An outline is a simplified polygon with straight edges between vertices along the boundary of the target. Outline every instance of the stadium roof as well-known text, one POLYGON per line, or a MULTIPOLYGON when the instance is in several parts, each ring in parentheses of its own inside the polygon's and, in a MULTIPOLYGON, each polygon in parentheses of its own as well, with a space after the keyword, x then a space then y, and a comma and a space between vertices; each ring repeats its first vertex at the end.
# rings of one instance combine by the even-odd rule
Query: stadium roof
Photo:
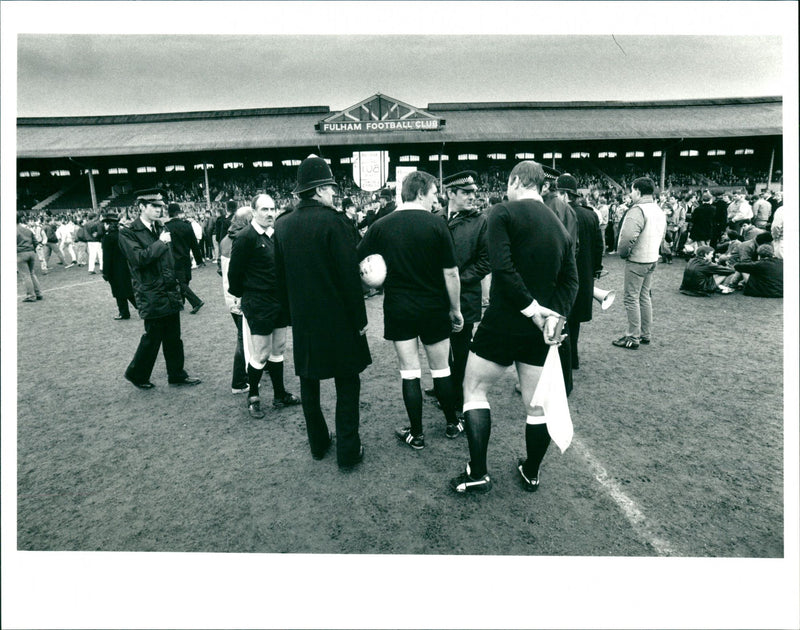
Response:
MULTIPOLYGON (((782 97, 750 98, 632 102, 432 103, 419 114, 428 113, 444 122, 434 131, 408 130, 385 132, 322 133, 315 128, 321 120, 335 119, 335 113, 326 106, 88 117, 17 118, 17 158, 79 157, 321 146, 412 144, 419 143, 451 143, 690 138, 713 138, 782 135, 782 97)), ((376 94, 373 99, 391 99, 376 94)))

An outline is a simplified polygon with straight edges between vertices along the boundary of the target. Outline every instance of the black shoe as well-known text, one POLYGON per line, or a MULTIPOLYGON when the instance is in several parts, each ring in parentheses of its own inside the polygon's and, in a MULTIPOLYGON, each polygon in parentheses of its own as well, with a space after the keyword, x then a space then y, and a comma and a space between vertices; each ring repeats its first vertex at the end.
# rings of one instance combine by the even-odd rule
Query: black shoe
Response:
POLYGON ((363 461, 364 455, 365 450, 363 444, 360 447, 359 452, 356 458, 353 462, 345 464, 339 464, 339 468, 344 471, 348 471, 352 469, 363 461))
POLYGON ((319 453, 314 453, 312 450, 312 458, 318 461, 323 459, 329 451, 332 445, 333 441, 333 435, 329 431, 328 442, 324 449, 319 453))
POLYGON ((131 377, 126 374, 125 373, 124 378, 130 382, 135 386, 140 389, 148 390, 153 388, 156 386, 150 382, 138 382, 134 381, 131 377))
POLYGON ((407 443, 413 450, 420 450, 424 448, 424 438, 423 434, 416 436, 412 435, 410 426, 396 430, 395 435, 402 442, 407 443))
POLYGON ((425 389, 424 391, 425 395, 429 396, 430 397, 437 398, 437 396, 434 388, 429 388, 431 389, 425 389))
POLYGON ((170 385, 177 386, 187 386, 200 384, 202 382, 201 379, 188 376, 178 381, 169 382, 170 385))
POLYGON ((472 478, 469 464, 467 464, 465 471, 461 473, 458 477, 454 478, 450 481, 450 485, 451 489, 458 493, 464 494, 481 493, 485 493, 491 490, 492 484, 488 473, 479 478, 472 478))
POLYGON ((285 407, 297 405, 301 404, 301 400, 299 398, 288 392, 286 392, 283 396, 279 398, 275 398, 273 401, 273 407, 277 409, 281 409, 285 407))
POLYGON ((130 315, 126 316, 120 315, 122 314, 119 314, 112 319, 117 320, 126 320, 130 319, 130 315))
POLYGON ((204 306, 204 302, 202 300, 198 305, 191 309, 190 314, 195 314, 204 306))
POLYGON ((36 298, 37 301, 39 301, 43 300, 43 296, 41 295, 37 295, 36 298))
POLYGON ((639 348, 639 342, 634 337, 624 336, 616 340, 612 341, 612 345, 623 348, 635 350, 639 348))
POLYGON ((447 438, 452 439, 457 437, 464 432, 464 427, 463 423, 460 419, 458 422, 453 424, 449 423, 447 424, 445 434, 447 438))
POLYGON ((250 416, 256 419, 261 419, 265 417, 265 415, 261 408, 260 398, 256 396, 248 397, 248 412, 250 416))
POLYGON ((38 300, 34 297, 27 297, 23 299, 22 302, 26 302, 28 303, 35 302, 38 300))
POLYGON ((524 470, 524 466, 525 460, 521 458, 518 461, 518 465, 517 469, 519 473, 525 490, 531 492, 538 490, 539 484, 539 474, 532 478, 527 475, 524 470))
POLYGON ((651 339, 648 337, 641 337, 639 341, 641 345, 642 344, 647 345, 651 343, 651 339))

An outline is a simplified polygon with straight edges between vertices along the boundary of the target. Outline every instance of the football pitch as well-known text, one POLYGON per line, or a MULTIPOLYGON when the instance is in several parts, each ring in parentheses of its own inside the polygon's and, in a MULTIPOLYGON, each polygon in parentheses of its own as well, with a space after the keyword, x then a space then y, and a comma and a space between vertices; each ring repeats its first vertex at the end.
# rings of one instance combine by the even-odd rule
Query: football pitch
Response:
MULTIPOLYGON (((245 395, 232 395, 230 377, 235 333, 214 264, 193 271, 192 289, 206 302, 199 314, 180 314, 187 372, 204 380, 197 388, 169 388, 161 354, 151 377, 157 388, 140 392, 121 377, 143 331, 142 320, 113 321, 116 310, 108 285, 83 269, 57 269, 41 279, 45 300, 17 306, 17 550, 24 551, 183 552, 343 555, 641 558, 719 558, 780 559, 784 557, 784 446, 783 301, 734 295, 692 299, 677 292, 685 262, 658 266, 655 279, 653 344, 632 351, 613 347, 610 342, 624 332, 623 263, 614 255, 603 258, 608 273, 595 286, 617 291, 616 302, 604 313, 595 303, 594 320, 581 326, 581 362, 569 401, 576 436, 563 455, 553 443, 543 463, 539 492, 526 494, 518 482, 515 463, 524 453, 524 413, 511 368, 490 392, 493 420, 488 462, 495 488, 485 496, 456 496, 447 485, 468 460, 467 438, 445 439, 443 415, 428 398, 424 410, 426 449, 416 452, 395 440, 394 429, 406 423, 394 350, 382 337, 382 296, 366 300, 372 365, 362 373, 361 434, 366 450, 364 462, 350 473, 339 472, 332 452, 321 462, 310 458, 301 407, 273 411, 268 377, 260 385, 267 415, 262 421, 248 417, 245 395)), ((294 374, 290 333, 286 356, 286 389, 299 395, 299 381, 294 374)), ((333 430, 334 383, 322 382, 323 409, 333 430)), ((430 375, 423 367, 423 387, 431 387, 430 375)))

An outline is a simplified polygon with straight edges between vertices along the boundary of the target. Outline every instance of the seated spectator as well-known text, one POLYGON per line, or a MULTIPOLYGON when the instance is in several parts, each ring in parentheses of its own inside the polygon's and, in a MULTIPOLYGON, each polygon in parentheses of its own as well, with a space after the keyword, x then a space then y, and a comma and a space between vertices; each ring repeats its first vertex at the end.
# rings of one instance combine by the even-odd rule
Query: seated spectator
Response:
POLYGON ((659 249, 659 254, 661 261, 667 264, 673 264, 672 246, 673 240, 673 234, 666 230, 659 249))
MULTIPOLYGON (((757 250, 759 246, 773 241, 770 233, 764 232, 749 240, 740 242, 735 248, 735 253, 728 259, 724 261, 725 257, 720 257, 719 262, 726 262, 736 268, 737 263, 746 263, 757 259, 757 250)), ((747 276, 737 271, 723 281, 723 285, 742 289, 747 280, 747 276)))
POLYGON ((766 232, 768 230, 761 229, 752 224, 750 220, 746 220, 742 225, 739 231, 740 232, 741 240, 745 241, 753 239, 759 234, 766 232))
POLYGON ((783 260, 774 257, 774 251, 772 245, 768 243, 759 246, 757 250, 758 260, 750 262, 742 262, 735 265, 736 272, 749 275, 742 294, 749 296, 783 298, 783 260))
POLYGON ((783 206, 779 206, 776 210, 773 216, 771 226, 771 233, 773 237, 773 241, 774 257, 781 259, 784 257, 783 252, 784 213, 783 206))
POLYGON ((697 248, 694 257, 690 259, 684 271, 682 282, 679 291, 685 295, 696 296, 709 296, 715 293, 732 293, 734 289, 720 285, 724 279, 736 271, 731 267, 713 263, 714 250, 710 246, 704 245, 697 248))

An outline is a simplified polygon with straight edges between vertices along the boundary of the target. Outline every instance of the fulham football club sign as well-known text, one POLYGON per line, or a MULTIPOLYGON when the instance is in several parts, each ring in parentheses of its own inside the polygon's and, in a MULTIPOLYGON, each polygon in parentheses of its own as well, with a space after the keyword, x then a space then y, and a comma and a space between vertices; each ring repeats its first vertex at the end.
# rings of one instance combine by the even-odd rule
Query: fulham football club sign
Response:
POLYGON ((444 120, 400 101, 381 94, 377 94, 340 112, 335 113, 317 123, 316 128, 320 133, 363 133, 409 131, 435 131, 441 129, 444 125, 444 120))

